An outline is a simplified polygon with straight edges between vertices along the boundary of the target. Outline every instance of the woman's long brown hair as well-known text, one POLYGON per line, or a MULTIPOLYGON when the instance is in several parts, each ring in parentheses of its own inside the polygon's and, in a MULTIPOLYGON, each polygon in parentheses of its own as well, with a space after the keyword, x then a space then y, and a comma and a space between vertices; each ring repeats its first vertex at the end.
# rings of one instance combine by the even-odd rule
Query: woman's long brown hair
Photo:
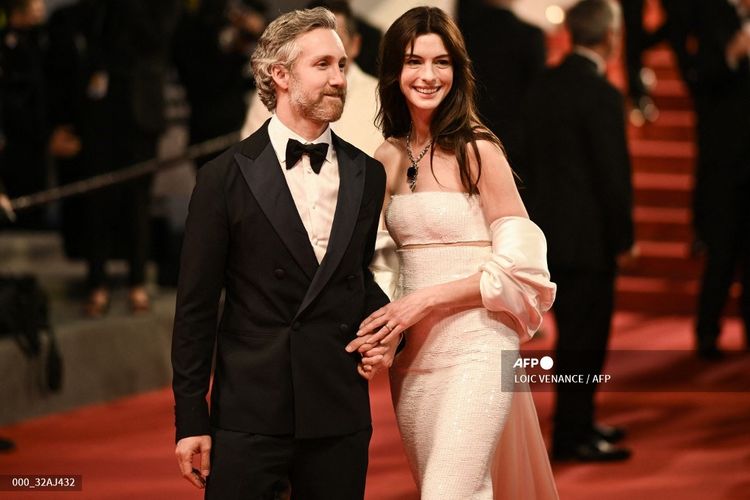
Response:
MULTIPOLYGON (((380 48, 379 91, 380 107, 376 120, 386 139, 391 137, 402 138, 407 136, 411 127, 411 119, 405 98, 400 88, 400 78, 407 49, 412 50, 417 37, 428 34, 438 34, 449 53, 453 70, 453 84, 448 94, 437 108, 430 124, 430 129, 434 145, 455 155, 459 168, 462 185, 469 194, 477 194, 482 167, 476 140, 486 140, 495 144, 502 150, 502 143, 478 118, 475 101, 475 79, 462 35, 453 20, 440 8, 424 6, 411 9, 398 18, 385 33, 380 48), (477 172, 476 177, 471 173, 467 144, 471 146, 477 161, 477 172)), ((433 148, 430 157, 432 170, 433 148)))

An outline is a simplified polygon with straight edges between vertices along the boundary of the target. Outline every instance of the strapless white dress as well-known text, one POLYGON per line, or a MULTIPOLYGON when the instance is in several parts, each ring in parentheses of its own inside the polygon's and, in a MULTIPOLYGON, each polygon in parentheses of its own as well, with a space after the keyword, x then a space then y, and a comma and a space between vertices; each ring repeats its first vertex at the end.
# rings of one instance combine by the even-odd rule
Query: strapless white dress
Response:
MULTIPOLYGON (((554 499, 558 497, 532 397, 528 390, 502 391, 501 378, 512 377, 513 365, 501 362, 503 351, 518 351, 519 335, 499 320, 498 315, 482 307, 435 311, 408 330, 406 348, 398 355, 390 372, 394 409, 412 472, 423 500, 554 499)), ((396 244, 400 267, 398 295, 407 295, 418 289, 463 278, 476 273, 492 252, 490 231, 481 209, 479 197, 452 192, 424 192, 393 196, 386 214, 386 225, 396 244), (431 245, 414 248, 410 245, 431 245)))

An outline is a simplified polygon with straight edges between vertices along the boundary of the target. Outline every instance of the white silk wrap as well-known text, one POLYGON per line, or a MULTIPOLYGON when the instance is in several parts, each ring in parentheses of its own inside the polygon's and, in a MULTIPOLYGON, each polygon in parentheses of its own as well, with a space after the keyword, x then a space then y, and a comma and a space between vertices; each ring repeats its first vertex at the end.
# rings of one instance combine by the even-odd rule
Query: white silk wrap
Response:
POLYGON ((531 337, 541 326, 544 313, 552 307, 556 292, 556 286, 550 279, 546 257, 547 248, 545 236, 539 227, 527 218, 511 216, 498 219, 492 222, 490 229, 492 236, 492 257, 481 265, 480 289, 483 305, 490 311, 507 313, 516 325, 516 330, 523 341, 531 337))
POLYGON ((391 300, 397 299, 397 289, 399 281, 399 261, 396 252, 396 245, 387 230, 379 229, 377 236, 374 257, 369 267, 374 276, 375 281, 391 300))

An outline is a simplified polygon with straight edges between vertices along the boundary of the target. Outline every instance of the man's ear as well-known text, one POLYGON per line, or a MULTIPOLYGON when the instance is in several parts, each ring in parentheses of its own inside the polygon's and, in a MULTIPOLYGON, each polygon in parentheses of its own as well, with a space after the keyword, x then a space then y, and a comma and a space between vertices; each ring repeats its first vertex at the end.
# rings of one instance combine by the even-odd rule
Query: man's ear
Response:
POLYGON ((290 71, 282 64, 277 64, 272 67, 271 72, 271 76, 273 79, 276 87, 284 90, 288 90, 289 86, 289 82, 291 75, 290 71))

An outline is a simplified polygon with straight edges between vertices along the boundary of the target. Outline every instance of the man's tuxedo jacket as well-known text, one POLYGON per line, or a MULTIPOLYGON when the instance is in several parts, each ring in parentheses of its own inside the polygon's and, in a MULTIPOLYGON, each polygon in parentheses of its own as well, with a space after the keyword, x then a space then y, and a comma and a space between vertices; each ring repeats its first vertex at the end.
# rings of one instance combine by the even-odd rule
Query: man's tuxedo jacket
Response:
POLYGON ((512 10, 491 5, 483 0, 473 3, 472 14, 461 21, 468 52, 473 64, 478 84, 478 109, 483 121, 502 141, 511 166, 523 178, 521 111, 524 97, 531 84, 545 69, 546 53, 544 33, 538 28, 518 18, 512 10))
POLYGON ((561 269, 612 270, 615 265, 615 256, 631 247, 634 239, 630 163, 626 141, 622 96, 605 78, 597 73, 596 63, 574 52, 558 66, 543 73, 529 91, 525 105, 524 129, 525 155, 528 161, 528 190, 526 201, 531 217, 542 229, 547 237, 550 268, 561 269))
POLYGON ((180 271, 172 349, 177 438, 210 433, 210 427, 267 435, 293 435, 301 439, 349 434, 370 426, 368 384, 355 370, 360 356, 343 349, 353 339, 362 319, 389 301, 369 272, 384 194, 385 174, 382 165, 332 133, 341 175, 338 199, 327 253, 319 266, 269 138, 266 124, 255 133, 200 169, 190 205, 180 271), (210 419, 206 400, 215 343, 216 347, 215 375, 212 388, 210 419), (221 289, 225 289, 224 311, 218 319, 221 289))

